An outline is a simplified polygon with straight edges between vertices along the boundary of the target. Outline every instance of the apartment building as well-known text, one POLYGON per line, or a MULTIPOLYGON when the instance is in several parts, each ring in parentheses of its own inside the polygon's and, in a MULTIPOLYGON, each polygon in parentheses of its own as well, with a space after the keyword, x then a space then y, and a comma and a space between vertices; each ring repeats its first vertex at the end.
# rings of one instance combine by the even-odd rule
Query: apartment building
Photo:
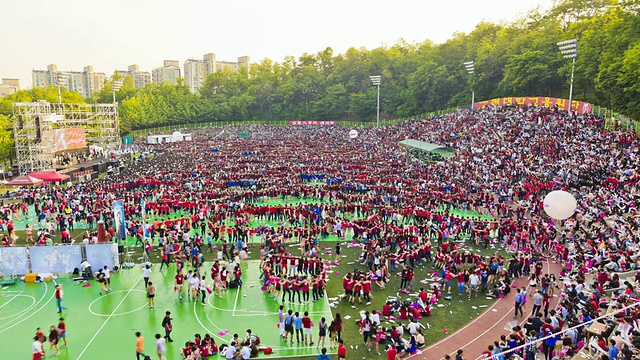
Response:
POLYGON ((199 91, 203 84, 209 74, 228 68, 235 72, 237 72, 243 66, 248 67, 250 63, 250 57, 246 56, 238 57, 237 62, 217 61, 215 53, 208 53, 203 56, 203 59, 187 59, 184 64, 184 76, 186 85, 189 86, 191 92, 195 93, 199 91))
POLYGON ((127 67, 127 70, 117 70, 121 75, 125 76, 131 76, 134 82, 134 86, 139 89, 145 88, 147 84, 151 83, 152 79, 151 73, 143 71, 140 71, 139 67, 136 63, 127 67))
POLYGON ((19 91, 20 90, 19 79, 11 78, 2 78, 0 85, 0 98, 6 96, 13 94, 19 91))
POLYGON ((157 84, 162 84, 163 82, 167 82, 174 85, 177 84, 177 79, 181 77, 181 72, 180 68, 179 61, 171 60, 164 60, 163 66, 152 70, 152 81, 157 84))
POLYGON ((42 87, 51 85, 56 86, 60 83, 60 85, 72 91, 76 91, 86 98, 91 96, 96 92, 100 91, 103 87, 106 79, 105 73, 101 72, 95 72, 93 66, 86 66, 80 71, 59 71, 56 64, 49 64, 46 70, 32 70, 32 81, 34 87, 42 87))

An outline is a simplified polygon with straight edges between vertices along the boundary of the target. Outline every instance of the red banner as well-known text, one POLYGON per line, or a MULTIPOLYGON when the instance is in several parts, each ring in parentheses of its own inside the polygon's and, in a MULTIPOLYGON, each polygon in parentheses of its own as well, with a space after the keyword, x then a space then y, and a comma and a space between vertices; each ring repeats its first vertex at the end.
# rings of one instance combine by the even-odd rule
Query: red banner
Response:
MULTIPOLYGON (((476 109, 480 109, 486 106, 500 106, 504 105, 525 106, 538 106, 550 108, 552 107, 556 107, 560 110, 566 111, 568 108, 568 100, 564 99, 549 97, 505 97, 503 98, 497 98, 485 101, 474 103, 473 107, 476 109)), ((589 103, 575 100, 572 100, 571 109, 574 112, 582 114, 592 112, 593 108, 593 105, 589 103)))
POLYGON ((322 126, 327 125, 335 125, 338 123, 335 121, 290 121, 290 125, 318 125, 322 126))

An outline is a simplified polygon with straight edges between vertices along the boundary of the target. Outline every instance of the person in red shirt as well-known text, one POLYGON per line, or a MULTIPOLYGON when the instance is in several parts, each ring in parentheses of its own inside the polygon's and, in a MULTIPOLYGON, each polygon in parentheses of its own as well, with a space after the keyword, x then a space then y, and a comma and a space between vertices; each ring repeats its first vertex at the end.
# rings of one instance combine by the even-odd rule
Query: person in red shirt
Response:
POLYGON ((419 291, 418 297, 419 297, 423 304, 428 304, 427 300, 428 296, 427 292, 423 289, 425 288, 420 288, 420 293, 419 291))
POLYGON ((338 354, 338 359, 346 359, 346 346, 345 348, 343 339, 339 339, 338 354))
POLYGON ((176 281, 174 290, 178 293, 180 301, 181 300, 182 300, 183 289, 184 283, 184 275, 179 269, 175 278, 176 281))
POLYGON ((353 294, 351 299, 350 300, 350 304, 354 304, 357 299, 358 303, 362 303, 362 301, 360 297, 361 293, 362 286, 362 282, 358 280, 354 280, 353 290, 353 294))
POLYGON ((62 310, 67 308, 62 306, 63 295, 62 284, 57 284, 55 288, 55 296, 57 304, 58 309, 58 313, 62 313, 62 310))
POLYGON ((411 268, 409 268, 409 270, 407 274, 407 281, 406 279, 407 284, 406 286, 407 290, 413 291, 413 282, 415 274, 413 269, 411 268))
POLYGON ((400 359, 398 355, 397 349, 396 349, 394 344, 389 344, 386 351, 387 355, 387 360, 398 360, 400 359))
POLYGON ((161 265, 160 270, 162 270, 163 266, 166 265, 168 269, 169 265, 169 260, 168 255, 164 248, 165 247, 161 247, 161 265))
POLYGON ((371 280, 367 278, 362 281, 362 286, 363 298, 367 301, 367 305, 371 304, 371 299, 370 295, 371 289, 371 280))
POLYGON ((67 346, 66 331, 66 323, 64 322, 64 318, 61 317, 58 324, 57 329, 59 333, 60 338, 64 341, 64 345, 65 347, 67 346))
POLYGON ((464 294, 465 286, 465 273, 462 271, 456 275, 456 276, 458 280, 458 285, 459 295, 463 295, 464 294))
POLYGON ((305 311, 303 316, 301 320, 302 321, 303 329, 303 336, 305 344, 312 345, 314 344, 313 340, 312 329, 311 329, 313 325, 312 320, 310 319, 308 311, 305 311))

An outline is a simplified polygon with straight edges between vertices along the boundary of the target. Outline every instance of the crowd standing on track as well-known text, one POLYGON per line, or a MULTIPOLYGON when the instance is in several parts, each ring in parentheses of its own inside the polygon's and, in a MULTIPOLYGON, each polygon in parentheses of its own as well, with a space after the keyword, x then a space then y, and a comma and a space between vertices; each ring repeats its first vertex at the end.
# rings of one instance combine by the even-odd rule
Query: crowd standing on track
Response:
MULTIPOLYGON (((355 303, 370 302, 372 283, 383 289, 400 265, 401 293, 414 292, 415 268, 431 263, 443 281, 419 293, 411 303, 390 301, 382 311, 382 316, 398 315, 412 322, 428 315, 431 307, 457 287, 457 297, 476 296, 481 291, 498 298, 509 295, 515 278, 529 277, 529 290, 516 289, 537 306, 531 320, 549 332, 599 316, 603 299, 625 304, 637 299, 638 274, 626 280, 616 278, 618 273, 637 269, 639 250, 638 186, 640 162, 637 137, 632 132, 604 130, 604 119, 590 114, 568 114, 553 108, 503 106, 456 113, 363 130, 358 138, 350 140, 343 128, 246 126, 237 128, 257 135, 252 139, 228 138, 212 139, 212 128, 194 132, 196 143, 177 143, 154 147, 155 157, 103 180, 69 186, 18 190, 22 204, 0 204, 3 229, 14 231, 13 219, 22 217, 31 205, 42 220, 33 242, 43 244, 80 222, 92 228, 97 220, 105 220, 110 238, 114 238, 111 203, 116 197, 124 200, 127 232, 142 242, 147 253, 155 246, 162 247, 163 265, 177 263, 176 292, 188 286, 188 297, 195 301, 212 289, 198 270, 184 279, 178 279, 185 263, 199 269, 205 251, 216 253, 217 272, 211 274, 217 296, 223 287, 242 287, 242 262, 247 260, 246 245, 258 241, 262 246, 264 284, 278 301, 307 302, 312 288, 314 301, 322 295, 324 260, 318 242, 331 234, 362 249, 361 263, 369 271, 357 271, 344 277, 345 300, 355 303), (542 198, 556 188, 571 191, 579 203, 577 213, 566 221, 553 221, 543 214, 542 198), (396 143, 409 138, 440 144, 457 152, 443 161, 413 161, 396 143), (471 246, 502 246, 512 257, 483 258, 467 248, 471 246), (538 316, 538 307, 545 306, 545 297, 561 296, 560 308, 541 310, 550 316, 538 316), (560 273, 544 275, 540 272, 545 261, 557 261, 564 267, 560 273), (255 220, 277 222, 278 226, 250 226, 255 220), (153 222, 141 221, 141 200, 146 204, 144 211, 153 222), (263 199, 280 199, 279 205, 262 204, 263 199), (485 216, 461 217, 459 212, 474 212, 485 216), (309 200, 295 205, 290 199, 309 200), (604 287, 616 295, 611 299, 604 287), (595 274, 597 281, 586 280, 595 274)), ((359 319, 366 346, 392 343, 397 354, 417 353, 415 336, 397 335, 399 326, 381 331, 386 337, 378 337, 379 328, 366 317, 359 319)), ((492 351, 502 351, 523 343, 530 332, 520 329, 494 344, 492 351)), ((637 307, 625 311, 620 318, 630 325, 626 340, 632 345, 639 325, 637 307)), ((284 318, 285 335, 293 340, 292 328, 305 339, 304 326, 286 323, 284 318)), ((341 325, 327 331, 337 335, 338 348, 342 347, 341 325)), ((516 307, 522 317, 527 306, 523 300, 516 307)), ((8 234, 2 242, 6 247, 15 243, 8 234)))

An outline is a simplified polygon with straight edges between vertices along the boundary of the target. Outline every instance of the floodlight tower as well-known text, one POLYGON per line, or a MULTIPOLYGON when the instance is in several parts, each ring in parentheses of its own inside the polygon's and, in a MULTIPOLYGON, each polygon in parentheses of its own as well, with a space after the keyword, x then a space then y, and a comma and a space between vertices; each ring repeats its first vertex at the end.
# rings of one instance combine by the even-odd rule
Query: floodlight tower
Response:
POLYGON ((471 76, 471 84, 472 96, 471 109, 473 109, 473 105, 475 102, 475 93, 473 87, 473 76, 475 68, 474 61, 469 61, 463 63, 467 71, 471 76))
POLYGON ((377 121, 376 123, 378 128, 379 126, 379 119, 380 99, 380 93, 381 77, 382 76, 379 75, 375 76, 370 76, 373 85, 377 86, 377 118, 376 116, 377 121))
POLYGON ((115 95, 117 91, 119 91, 123 83, 123 81, 119 80, 113 80, 111 85, 112 85, 113 104, 117 103, 116 102, 116 98, 115 95))
POLYGON ((56 79, 58 94, 58 103, 62 105, 61 88, 62 83, 67 81, 69 77, 69 73, 58 72, 56 75, 56 79))
POLYGON ((569 98, 568 113, 571 113, 572 101, 573 84, 575 64, 576 59, 577 55, 578 42, 575 38, 574 39, 564 41, 556 43, 560 52, 565 59, 572 59, 572 66, 570 82, 570 91, 569 98))
MULTIPOLYGON (((116 101, 116 92, 119 91, 124 81, 120 80, 113 80, 111 85, 112 87, 113 104, 114 112, 114 116, 116 128, 116 133, 119 133, 118 110, 118 105, 116 101)), ((121 140, 118 144, 118 148, 121 148, 122 144, 121 140)))

